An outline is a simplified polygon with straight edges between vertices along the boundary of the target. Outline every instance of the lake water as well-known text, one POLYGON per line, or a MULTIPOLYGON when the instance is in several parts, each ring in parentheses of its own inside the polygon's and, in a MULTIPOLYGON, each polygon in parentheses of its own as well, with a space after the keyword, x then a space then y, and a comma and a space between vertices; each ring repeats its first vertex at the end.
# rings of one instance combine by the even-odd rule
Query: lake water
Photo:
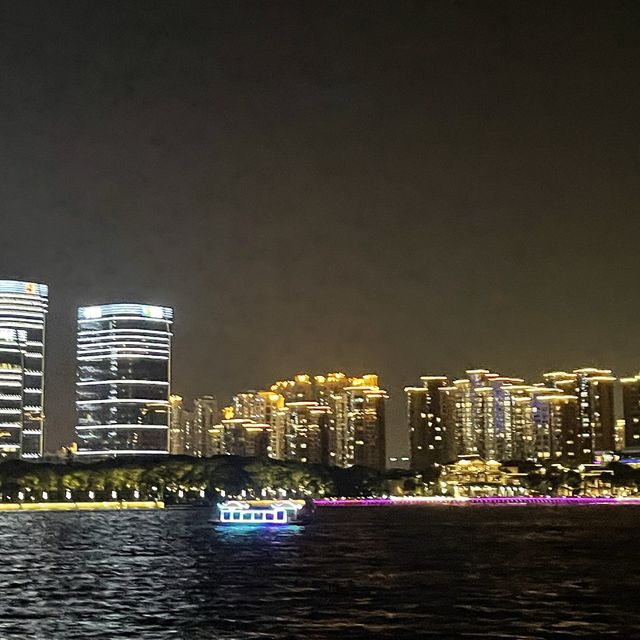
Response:
POLYGON ((207 510, 74 513, 0 513, 0 639, 155 639, 362 638, 509 638, 640 637, 640 508, 619 506, 569 507, 452 507, 411 507, 327 508, 319 510, 315 521, 306 527, 248 529, 216 527, 207 521, 211 515, 207 510))

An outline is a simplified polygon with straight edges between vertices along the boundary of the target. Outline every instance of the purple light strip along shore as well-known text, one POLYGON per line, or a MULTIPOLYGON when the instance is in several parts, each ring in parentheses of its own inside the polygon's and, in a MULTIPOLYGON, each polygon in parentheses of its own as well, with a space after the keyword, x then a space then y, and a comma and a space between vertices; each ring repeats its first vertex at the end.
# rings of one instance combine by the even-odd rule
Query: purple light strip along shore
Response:
POLYGON ((313 503, 317 506, 326 507, 355 506, 388 506, 394 504, 390 499, 380 498, 368 498, 364 499, 315 499, 313 503))
POLYGON ((475 505, 483 504, 488 505, 600 505, 606 504, 611 505, 621 504, 640 505, 640 497, 601 497, 579 496, 479 496, 470 498, 420 497, 364 498, 344 499, 320 499, 314 500, 314 505, 322 507, 361 506, 429 505, 462 505, 466 504, 475 505))

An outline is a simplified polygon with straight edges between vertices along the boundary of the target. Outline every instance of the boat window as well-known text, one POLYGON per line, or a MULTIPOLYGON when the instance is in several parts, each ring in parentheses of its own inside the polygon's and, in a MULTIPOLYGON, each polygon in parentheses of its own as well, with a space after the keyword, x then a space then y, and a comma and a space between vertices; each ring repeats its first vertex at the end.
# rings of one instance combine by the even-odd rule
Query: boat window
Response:
POLYGON ((258 520, 263 520, 263 513, 261 512, 255 512, 254 515, 254 519, 260 521, 258 520))
POLYGON ((241 514, 238 512, 234 512, 233 515, 233 519, 235 520, 239 520, 241 514))
POLYGON ((273 520, 274 518, 274 514, 269 512, 268 511, 265 515, 265 519, 268 520, 273 520))
POLYGON ((254 515, 250 512, 247 513, 243 513, 243 520, 248 521, 253 520, 252 515, 254 515))
POLYGON ((231 515, 230 512, 222 512, 221 515, 222 520, 229 520, 231 515))
POLYGON ((285 511, 277 511, 276 514, 276 520, 280 521, 285 520, 286 516, 285 511))

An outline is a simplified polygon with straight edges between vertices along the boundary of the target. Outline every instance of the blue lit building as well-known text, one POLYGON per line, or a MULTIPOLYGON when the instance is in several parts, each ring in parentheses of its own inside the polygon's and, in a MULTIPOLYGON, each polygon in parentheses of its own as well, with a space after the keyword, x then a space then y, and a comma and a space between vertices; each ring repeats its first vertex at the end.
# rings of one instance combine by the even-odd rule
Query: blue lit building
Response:
POLYGON ((123 303, 82 307, 78 311, 77 358, 77 417, 76 432, 79 456, 107 456, 131 454, 168 454, 170 405, 171 349, 173 310, 167 307, 123 303))
POLYGON ((0 279, 0 330, 2 347, 0 353, 0 409, 0 457, 21 457, 27 459, 38 459, 43 455, 44 411, 45 332, 48 306, 48 286, 36 283, 0 279))

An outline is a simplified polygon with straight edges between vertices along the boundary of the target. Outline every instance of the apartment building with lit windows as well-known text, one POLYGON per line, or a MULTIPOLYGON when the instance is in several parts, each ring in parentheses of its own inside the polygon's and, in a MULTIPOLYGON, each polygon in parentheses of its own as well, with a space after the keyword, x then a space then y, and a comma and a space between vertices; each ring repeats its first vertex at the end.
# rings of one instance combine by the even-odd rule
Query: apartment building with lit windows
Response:
POLYGON ((420 380, 423 386, 408 387, 404 389, 407 399, 407 418, 409 430, 411 468, 416 472, 436 464, 444 464, 455 460, 456 454, 454 430, 447 430, 443 415, 441 403, 445 397, 440 390, 449 386, 447 376, 422 376, 420 380))
MULTIPOLYGON (((440 435, 456 455, 477 455, 486 460, 536 460, 553 459, 591 463, 596 453, 615 450, 614 378, 609 370, 582 367, 569 373, 561 371, 544 374, 542 383, 528 384, 521 378, 504 377, 485 369, 467 370, 467 376, 447 385, 445 376, 423 376, 423 387, 407 387, 407 418, 413 469, 431 464, 441 464, 441 456, 435 455, 435 435, 440 435), (432 456, 426 456, 420 448, 426 445, 432 456), (425 382, 430 380, 433 390, 424 390, 425 382), (433 399, 436 391, 439 395, 438 403, 433 399)), ((640 377, 626 380, 625 397, 629 437, 633 440, 633 426, 640 423, 640 377)))
POLYGON ((623 403, 624 421, 624 446, 630 448, 640 448, 640 373, 634 376, 621 378, 623 403))
POLYGON ((268 456, 275 458, 327 464, 344 467, 359 465, 383 469, 386 461, 385 430, 385 405, 388 394, 378 387, 377 376, 373 374, 357 377, 335 372, 322 375, 297 374, 293 379, 274 382, 268 390, 248 391, 236 394, 225 418, 267 425, 269 430, 268 456))
POLYGON ((544 375, 547 386, 558 389, 569 395, 575 395, 578 403, 578 428, 575 445, 575 458, 585 462, 591 462, 596 452, 611 451, 615 450, 615 428, 614 387, 616 379, 612 374, 611 370, 588 367, 576 369, 571 372, 552 372, 544 375))

